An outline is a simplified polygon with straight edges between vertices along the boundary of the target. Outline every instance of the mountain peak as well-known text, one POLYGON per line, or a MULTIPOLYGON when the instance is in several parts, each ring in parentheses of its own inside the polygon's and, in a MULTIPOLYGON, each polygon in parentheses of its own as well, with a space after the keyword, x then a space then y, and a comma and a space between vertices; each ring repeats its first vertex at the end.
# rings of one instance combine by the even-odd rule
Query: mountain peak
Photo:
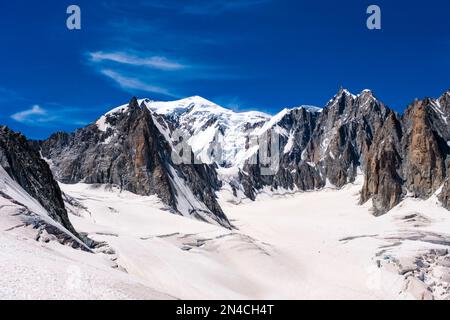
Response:
MULTIPOLYGON (((202 97, 198 96, 192 96, 185 98, 181 99, 172 101, 161 101, 145 100, 146 105, 148 109, 162 115, 182 113, 193 107, 205 108, 209 108, 215 110, 221 107, 214 103, 202 97)), ((227 109, 223 109, 224 112, 227 109)))
POLYGON ((350 98, 355 99, 357 98, 357 96, 353 94, 348 90, 344 88, 341 86, 339 90, 334 96, 333 98, 329 100, 325 107, 325 108, 329 108, 339 104, 339 101, 348 97, 352 97, 350 98))
POLYGON ((130 101, 129 103, 129 107, 132 108, 139 108, 139 104, 138 99, 134 96, 133 96, 130 101))
POLYGON ((351 96, 355 97, 355 95, 353 94, 347 89, 341 86, 336 96, 339 97, 343 96, 341 95, 347 96, 351 96))
POLYGON ((364 95, 368 94, 369 95, 373 95, 373 91, 369 89, 364 89, 358 94, 360 95, 364 95))
POLYGON ((197 95, 189 97, 181 100, 184 100, 189 101, 201 104, 216 106, 218 105, 207 99, 197 95))
POLYGON ((296 108, 297 109, 303 109, 308 112, 317 113, 318 113, 322 112, 322 108, 310 105, 302 105, 296 108))
POLYGON ((372 102, 378 102, 378 100, 375 96, 372 90, 368 89, 363 89, 357 96, 357 97, 361 103, 365 106, 366 106, 372 102))

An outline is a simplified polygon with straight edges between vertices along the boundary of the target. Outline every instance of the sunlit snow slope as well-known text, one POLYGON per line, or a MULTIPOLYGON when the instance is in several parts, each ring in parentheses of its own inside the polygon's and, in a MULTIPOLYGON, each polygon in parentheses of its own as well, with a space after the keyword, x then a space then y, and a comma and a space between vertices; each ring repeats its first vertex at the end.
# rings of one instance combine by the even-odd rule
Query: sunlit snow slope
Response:
POLYGON ((357 205, 361 179, 354 185, 349 185, 341 190, 325 189, 321 191, 279 196, 260 196, 257 201, 234 205, 226 201, 233 197, 223 190, 220 197, 224 210, 238 230, 231 230, 164 213, 162 203, 155 197, 143 197, 113 189, 84 185, 62 185, 62 189, 82 205, 69 208, 71 219, 76 228, 98 241, 106 241, 116 252, 118 265, 156 289, 183 299, 341 299, 423 299, 448 297, 448 278, 450 258, 448 254, 450 217, 434 198, 427 201, 407 199, 390 214, 379 218, 370 215, 369 205, 361 206, 357 205))
POLYGON ((158 292, 152 289, 141 279, 118 270, 118 266, 112 259, 112 255, 99 252, 93 253, 84 251, 60 244, 60 240, 54 235, 37 228, 44 224, 52 226, 69 236, 74 237, 70 232, 49 217, 45 209, 13 180, 0 165, 0 299, 169 299, 173 297, 158 292))

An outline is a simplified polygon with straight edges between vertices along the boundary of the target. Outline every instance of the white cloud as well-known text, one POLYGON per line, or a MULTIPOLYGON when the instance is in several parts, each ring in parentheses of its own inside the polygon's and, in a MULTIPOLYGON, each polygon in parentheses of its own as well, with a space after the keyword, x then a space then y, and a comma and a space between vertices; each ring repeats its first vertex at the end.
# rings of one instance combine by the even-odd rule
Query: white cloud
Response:
POLYGON ((123 52, 105 52, 100 51, 89 53, 90 60, 94 62, 98 62, 109 61, 128 65, 139 66, 143 66, 161 70, 178 70, 182 69, 187 68, 187 66, 171 60, 165 57, 159 56, 146 56, 141 53, 139 54, 134 54, 123 52))
POLYGON ((51 120, 46 110, 42 108, 38 105, 34 105, 29 109, 11 115, 11 118, 17 121, 18 122, 24 123, 33 121, 37 121, 42 122, 51 120))
POLYGON ((169 96, 175 96, 166 89, 148 84, 135 78, 131 78, 109 69, 100 70, 102 74, 115 81, 121 88, 130 90, 140 90, 146 92, 152 93, 163 94, 169 96))
POLYGON ((27 109, 13 114, 9 117, 20 123, 26 124, 30 126, 44 126, 42 125, 51 126, 64 124, 67 125, 75 125, 79 126, 88 124, 86 123, 88 122, 78 119, 77 114, 81 109, 72 108, 54 104, 48 104, 52 106, 50 109, 44 108, 38 105, 34 105, 27 109))
POLYGON ((168 96, 177 98, 181 96, 179 91, 183 91, 184 87, 194 80, 204 81, 209 80, 234 79, 238 76, 229 73, 229 67, 226 73, 222 68, 214 66, 200 65, 189 63, 182 63, 183 59, 178 60, 169 58, 164 55, 150 55, 146 52, 135 50, 119 51, 121 50, 90 51, 85 54, 88 64, 97 72, 113 81, 122 89, 134 95, 140 95, 134 91, 146 92, 168 96))

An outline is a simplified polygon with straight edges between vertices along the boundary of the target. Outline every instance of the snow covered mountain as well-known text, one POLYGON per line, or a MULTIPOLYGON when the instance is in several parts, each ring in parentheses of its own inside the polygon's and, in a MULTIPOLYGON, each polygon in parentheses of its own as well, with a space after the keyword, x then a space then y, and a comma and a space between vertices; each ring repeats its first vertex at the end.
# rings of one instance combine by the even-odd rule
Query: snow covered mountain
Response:
POLYGON ((72 134, 56 134, 42 144, 42 154, 51 161, 57 179, 66 183, 85 182, 115 184, 126 190, 145 195, 157 193, 172 209, 182 214, 229 226, 215 199, 218 189, 228 189, 238 203, 243 198, 255 199, 260 192, 276 193, 315 190, 331 185, 339 188, 353 181, 360 172, 367 177, 361 196, 362 204, 372 198, 374 215, 383 214, 399 203, 410 192, 418 197, 427 198, 442 187, 440 195, 444 205, 448 207, 448 162, 450 134, 446 121, 449 117, 448 91, 438 99, 427 99, 413 103, 401 117, 377 99, 369 89, 355 95, 342 87, 323 109, 311 106, 302 106, 284 110, 273 116, 258 112, 234 112, 198 96, 167 102, 134 99, 131 103, 113 109, 91 125, 72 134), (425 147, 434 153, 424 152, 424 156, 417 157, 420 147, 410 148, 413 143, 431 144, 425 147), (181 159, 188 162, 174 163, 173 155, 181 159), (415 172, 431 171, 428 177, 415 172), (156 137, 155 144, 145 145, 156 137), (269 154, 271 163, 264 162, 269 154), (140 151, 133 156, 133 150, 140 151))
POLYGON ((230 229, 230 224, 216 200, 215 191, 219 189, 220 185, 213 167, 206 164, 176 164, 172 159, 173 144, 170 127, 165 119, 147 108, 144 102, 133 98, 129 104, 114 109, 90 125, 72 134, 58 133, 41 143, 41 151, 43 156, 48 159, 57 179, 64 183, 75 183, 106 184, 118 186, 123 190, 129 191, 142 195, 158 195, 170 210, 182 215, 195 218, 212 223, 217 223, 230 229))
MULTIPOLYGON (((222 107, 201 97, 196 96, 172 102, 155 102, 147 100, 143 100, 147 108, 163 116, 173 129, 181 132, 194 155, 200 162, 216 164, 219 177, 223 184, 222 188, 230 189, 237 199, 243 197, 255 198, 255 189, 249 185, 255 184, 247 181, 248 172, 255 168, 259 170, 260 166, 256 162, 260 155, 260 142, 263 138, 268 139, 272 131, 277 133, 280 140, 280 145, 283 150, 282 155, 290 155, 297 152, 308 141, 314 119, 323 109, 312 106, 301 106, 294 108, 286 108, 273 116, 259 112, 236 112, 222 107)), ((292 184, 282 183, 280 185, 286 188, 292 187, 292 184)), ((287 170, 281 162, 280 169, 287 170)))
MULTIPOLYGON (((280 158, 280 167, 275 175, 261 176, 261 164, 246 165, 240 177, 240 183, 244 188, 246 196, 253 199, 257 193, 269 187, 271 192, 281 191, 314 190, 330 185, 340 188, 346 184, 352 183, 361 171, 366 177, 361 196, 361 204, 372 199, 374 215, 384 214, 402 201, 407 195, 427 199, 437 191, 445 208, 450 209, 448 201, 448 188, 450 151, 448 142, 450 138, 448 124, 450 91, 445 92, 439 99, 417 100, 407 108, 404 115, 399 115, 380 102, 370 90, 363 90, 359 95, 354 95, 342 88, 320 113, 300 112, 294 127, 300 132, 293 140, 297 144, 293 149, 288 141, 282 138, 287 134, 281 134, 279 150, 280 158)), ((273 129, 279 132, 288 129, 292 119, 273 129)), ((278 115, 273 118, 283 118, 278 115)))
POLYGON ((198 96, 188 98, 171 102, 157 102, 144 100, 146 107, 158 114, 163 115, 176 129, 181 130, 180 134, 187 137, 187 142, 191 148, 193 153, 201 162, 208 163, 216 163, 222 166, 227 167, 239 165, 243 161, 246 156, 246 150, 245 146, 248 141, 250 135, 255 128, 259 128, 270 119, 270 115, 259 112, 234 112, 198 96), (214 157, 213 150, 221 150, 220 156, 214 157))
POLYGON ((437 99, 415 100, 401 116, 388 108, 369 89, 355 95, 342 88, 323 109, 309 106, 285 109, 273 116, 258 112, 234 112, 200 97, 193 97, 171 102, 132 99, 129 103, 113 109, 89 125, 72 133, 57 132, 45 141, 29 141, 5 127, 0 128, 0 271, 0 297, 87 298, 273 298, 335 297, 331 292, 340 297, 446 299, 450 293, 449 215, 450 203, 450 90, 437 99), (277 161, 265 163, 265 154, 277 161), (28 285, 37 282, 38 293, 28 285), (178 158, 188 159, 188 163, 178 162, 178 158), (330 260, 338 267, 329 269, 330 260))

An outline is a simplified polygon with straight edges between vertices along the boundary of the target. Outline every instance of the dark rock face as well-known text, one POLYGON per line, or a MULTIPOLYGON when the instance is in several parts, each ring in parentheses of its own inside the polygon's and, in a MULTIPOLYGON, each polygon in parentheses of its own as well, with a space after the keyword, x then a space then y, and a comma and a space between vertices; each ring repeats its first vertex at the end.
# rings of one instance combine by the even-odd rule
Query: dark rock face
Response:
MULTIPOLYGON (((265 186, 269 186, 273 189, 283 188, 288 189, 308 190, 320 187, 324 185, 324 181, 320 176, 318 171, 311 166, 302 161, 302 152, 306 147, 312 136, 320 113, 316 110, 311 111, 303 107, 287 110, 287 112, 275 126, 283 129, 283 134, 279 135, 279 159, 278 170, 272 175, 264 175, 260 172, 263 165, 258 157, 255 164, 250 164, 248 160, 239 175, 239 179, 243 187, 245 195, 251 199, 255 199, 257 191, 265 186)), ((271 128, 267 131, 276 130, 276 128, 271 128)), ((270 145, 270 134, 267 135, 270 145)))
POLYGON ((171 146, 159 128, 170 130, 164 119, 152 113, 144 106, 140 106, 134 97, 126 109, 105 116, 104 131, 95 123, 77 131, 73 134, 56 134, 41 143, 41 149, 44 157, 51 159, 56 178, 63 183, 72 183, 83 182, 93 184, 110 184, 140 195, 158 195, 163 202, 180 213, 192 215, 203 220, 214 221, 226 227, 230 227, 229 223, 217 202, 215 192, 220 186, 214 168, 206 165, 178 165, 173 163, 171 157, 171 146), (187 186, 188 191, 179 184, 187 186))
MULTIPOLYGON (((441 192, 438 196, 439 200, 442 202, 443 206, 449 210, 450 210, 450 175, 448 174, 447 175, 447 178, 444 184, 441 192)), ((448 165, 447 166, 447 173, 450 172, 450 161, 447 161, 448 165)))
POLYGON ((429 98, 422 101, 416 101, 406 110, 403 121, 405 126, 405 138, 403 143, 405 158, 404 168, 405 186, 414 196, 422 198, 427 198, 433 194, 444 182, 446 175, 445 161, 448 153, 448 147, 444 138, 439 131, 446 131, 432 106, 433 102, 429 98))
POLYGON ((383 126, 377 133, 367 158, 367 164, 364 171, 365 179, 361 194, 361 202, 364 203, 372 198, 373 207, 375 215, 380 215, 385 213, 400 202, 404 193, 403 186, 403 179, 401 173, 402 160, 401 151, 402 127, 395 113, 391 113, 383 126))
POLYGON ((58 222, 74 235, 78 236, 68 218, 60 189, 57 183, 54 179, 51 171, 46 162, 42 160, 39 154, 30 142, 27 141, 25 137, 20 134, 14 132, 3 125, 0 129, 0 164, 12 179, 16 181, 25 191, 35 199, 45 208, 52 219, 58 222))
POLYGON ((286 151, 287 141, 281 135, 280 144, 280 170, 273 176, 264 177, 260 175, 258 168, 243 167, 246 174, 241 176, 248 197, 254 198, 254 191, 248 186, 253 185, 256 190, 268 185, 275 189, 279 187, 287 189, 312 190, 324 187, 328 181, 338 187, 354 181, 358 168, 365 168, 368 161, 368 154, 376 133, 380 130, 386 120, 393 112, 376 99, 370 91, 366 90, 357 96, 351 94, 342 88, 321 112, 313 112, 303 109, 292 110, 276 124, 289 132, 294 138, 294 146, 286 151))
POLYGON ((447 175, 446 181, 444 184, 442 191, 439 195, 439 198, 443 205, 450 211, 450 154, 449 150, 450 146, 450 121, 449 123, 450 117, 450 90, 444 94, 440 97, 438 101, 443 113, 446 117, 446 120, 440 128, 442 133, 442 135, 447 142, 447 157, 446 161, 447 165, 446 175, 447 175))
POLYGON ((42 142, 36 141, 32 141, 36 148, 41 151, 42 154, 47 156, 49 160, 50 159, 59 154, 62 150, 68 146, 73 138, 73 134, 64 132, 56 132, 50 136, 47 140, 42 142))
POLYGON ((385 120, 392 111, 376 99, 370 91, 364 91, 356 97, 342 88, 338 93, 327 105, 319 117, 316 129, 306 150, 306 158, 308 162, 316 163, 323 176, 336 186, 341 187, 347 183, 353 182, 357 174, 357 167, 365 167, 368 152, 372 144, 376 132, 382 127, 385 120))
MULTIPOLYGON (((372 201, 374 215, 384 214, 400 202, 406 194, 425 199, 432 195, 442 186, 442 190, 438 196, 445 207, 450 208, 449 181, 450 155, 450 90, 437 99, 417 100, 400 116, 383 104, 368 89, 355 96, 342 88, 322 110, 302 107, 285 110, 271 120, 261 118, 261 121, 244 122, 240 130, 247 129, 245 151, 250 149, 250 137, 276 131, 279 137, 279 169, 273 174, 262 174, 267 167, 258 154, 239 165, 238 178, 228 181, 234 193, 240 190, 249 198, 254 200, 260 190, 267 187, 273 190, 315 190, 331 184, 339 188, 348 183, 352 183, 361 171, 364 175, 364 184, 361 193, 361 203, 372 201)), ((190 113, 190 109, 166 115, 158 115, 133 99, 126 109, 106 116, 103 130, 94 123, 72 134, 58 133, 41 143, 42 154, 51 160, 56 177, 62 182, 71 183, 77 182, 114 184, 126 190, 142 195, 157 194, 166 204, 180 212, 180 203, 189 198, 189 214, 203 220, 213 220, 225 226, 230 225, 217 202, 215 193, 221 186, 216 170, 217 165, 177 165, 172 162, 170 152, 175 144, 169 136, 175 129, 182 127, 194 135, 194 130, 190 124, 205 119, 201 132, 215 125, 220 132, 223 119, 219 122, 217 113, 208 114, 205 109, 190 113), (178 187, 181 183, 187 186, 189 195, 185 194, 186 189, 178 187)), ((235 165, 229 158, 224 167, 235 165)), ((270 155, 277 150, 269 150, 270 155)))
POLYGON ((280 148, 280 160, 279 171, 274 175, 271 185, 275 188, 281 187, 285 189, 292 189, 296 187, 300 190, 304 190, 313 189, 320 186, 322 182, 319 175, 315 175, 310 165, 302 165, 302 152, 306 147, 312 136, 320 114, 319 112, 309 111, 306 108, 292 109, 279 123, 280 126, 288 131, 291 142, 292 147, 289 146, 289 139, 287 142, 281 135, 280 148))
POLYGON ((375 98, 371 91, 366 90, 355 96, 342 88, 320 113, 308 112, 309 116, 295 116, 299 111, 287 113, 276 125, 289 132, 297 132, 294 145, 286 154, 285 149, 287 142, 282 135, 280 141, 280 169, 274 176, 261 176, 261 164, 244 166, 240 181, 245 193, 249 198, 254 199, 258 191, 266 186, 276 189, 280 187, 287 189, 312 190, 325 186, 328 181, 339 188, 354 181, 359 169, 363 172, 365 180, 361 193, 361 204, 372 198, 374 214, 379 215, 385 213, 400 202, 407 193, 425 199, 432 195, 443 185, 439 198, 448 209, 449 199, 450 124, 450 90, 436 100, 427 98, 413 103, 401 117, 375 98))
POLYGON ((361 201, 365 202, 372 196, 375 214, 385 213, 401 201, 406 192, 423 199, 430 197, 444 184, 440 198, 444 205, 448 208, 448 182, 448 169, 449 153, 450 127, 448 123, 450 117, 448 100, 449 96, 448 92, 437 100, 427 98, 423 100, 417 100, 409 106, 402 117, 391 117, 382 129, 376 142, 369 153, 370 166, 366 168, 365 175, 366 180, 361 195, 361 201))

